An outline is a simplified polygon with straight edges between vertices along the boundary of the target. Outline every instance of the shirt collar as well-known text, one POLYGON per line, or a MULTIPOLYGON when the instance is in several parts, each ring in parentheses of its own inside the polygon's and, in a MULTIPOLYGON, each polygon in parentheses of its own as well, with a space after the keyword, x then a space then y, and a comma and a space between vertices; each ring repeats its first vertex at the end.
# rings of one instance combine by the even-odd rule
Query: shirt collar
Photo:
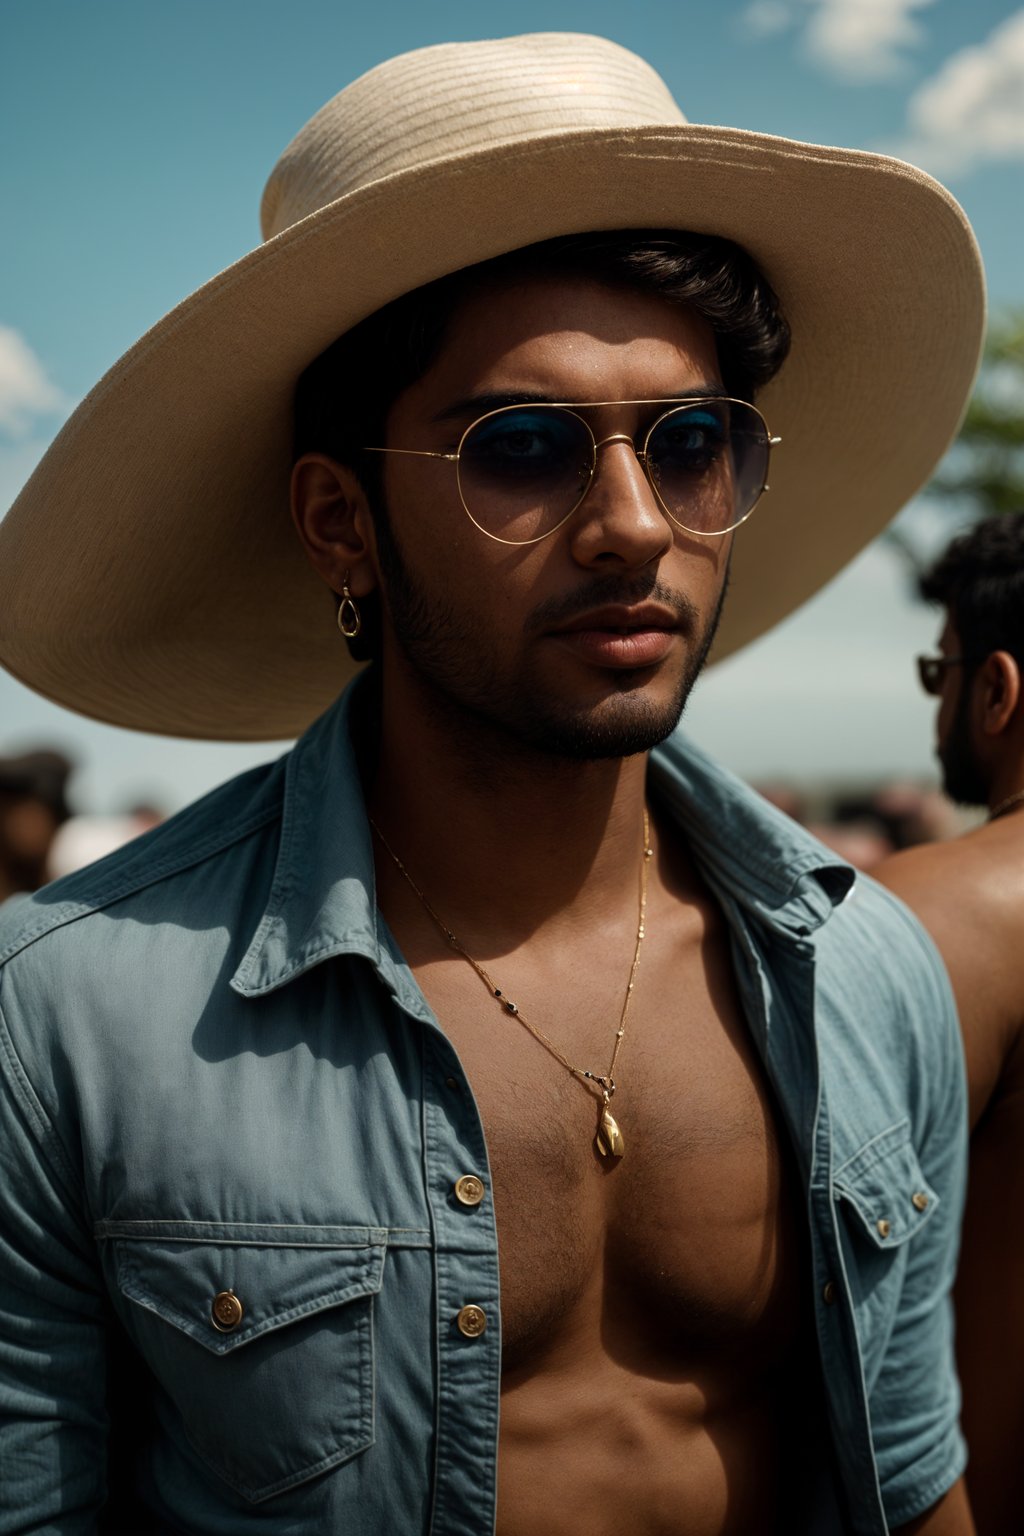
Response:
POLYGON ((268 993, 332 956, 345 954, 365 956, 402 1003, 422 1015, 422 996, 407 968, 398 959, 377 910, 372 842, 353 739, 353 711, 364 679, 358 678, 306 732, 290 754, 285 777, 279 849, 271 888, 265 909, 248 948, 231 981, 232 989, 248 998, 268 993))
POLYGON ((852 891, 856 876, 853 868, 721 765, 712 760, 679 730, 651 754, 650 789, 660 796, 679 825, 708 884, 718 896, 730 898, 759 923, 791 937, 806 937, 820 926, 852 891))
MULTIPOLYGON (((404 1007, 423 1016, 422 994, 394 947, 377 911, 372 841, 353 742, 353 712, 364 679, 357 679, 295 745, 287 764, 277 862, 265 911, 230 985, 246 998, 267 994, 331 956, 349 954, 365 956, 404 1007)), ((821 925, 854 885, 854 871, 693 744, 679 731, 651 755, 651 785, 678 823, 713 892, 734 901, 762 923, 793 936, 805 936, 821 925)))

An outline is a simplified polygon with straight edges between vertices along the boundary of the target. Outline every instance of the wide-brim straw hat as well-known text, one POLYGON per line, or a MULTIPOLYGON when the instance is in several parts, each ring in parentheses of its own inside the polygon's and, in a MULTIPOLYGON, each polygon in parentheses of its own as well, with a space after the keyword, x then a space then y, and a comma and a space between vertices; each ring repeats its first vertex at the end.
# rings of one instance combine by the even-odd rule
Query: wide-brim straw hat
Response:
POLYGON ((331 702, 353 670, 322 584, 308 566, 288 517, 293 386, 304 367, 337 336, 395 297, 450 272, 554 235, 615 228, 670 227, 730 237, 751 252, 778 293, 792 329, 792 355, 758 402, 783 445, 773 458, 771 491, 735 539, 732 585, 714 655, 722 657, 770 628, 835 575, 926 481, 957 429, 975 372, 983 333, 984 287, 979 253, 964 214, 950 194, 922 171, 887 157, 686 122, 657 73, 635 55, 604 39, 567 33, 428 47, 383 63, 344 89, 300 131, 273 171, 262 204, 265 243, 186 299, 112 368, 70 418, 0 526, 0 660, 19 679, 60 704, 118 725, 183 736, 254 740, 294 736, 331 702))

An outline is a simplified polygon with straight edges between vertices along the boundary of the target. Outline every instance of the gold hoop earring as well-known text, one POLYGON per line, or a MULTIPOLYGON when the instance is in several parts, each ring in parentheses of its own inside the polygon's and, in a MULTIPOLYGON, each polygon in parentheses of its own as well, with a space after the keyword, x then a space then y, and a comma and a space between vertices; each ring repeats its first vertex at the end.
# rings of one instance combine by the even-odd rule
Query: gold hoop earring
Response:
POLYGON ((348 584, 350 571, 346 571, 343 581, 342 598, 337 614, 337 623, 340 633, 347 639, 353 639, 359 635, 362 625, 362 617, 357 604, 351 595, 348 584))

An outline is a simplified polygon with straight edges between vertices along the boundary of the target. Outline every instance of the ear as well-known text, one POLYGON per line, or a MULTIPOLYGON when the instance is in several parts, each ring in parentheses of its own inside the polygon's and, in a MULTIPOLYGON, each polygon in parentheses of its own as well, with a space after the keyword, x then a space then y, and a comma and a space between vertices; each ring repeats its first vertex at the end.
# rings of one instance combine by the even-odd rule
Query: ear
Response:
POLYGON ((345 579, 354 598, 365 597, 379 586, 373 518, 362 486, 351 469, 322 454, 310 452, 296 462, 291 475, 291 515, 307 556, 314 568, 332 590, 340 596, 345 579))
POLYGON ((981 669, 980 676, 982 687, 982 729, 988 737, 1000 736, 1013 720, 1022 698, 1021 671, 1015 658, 1006 651, 995 651, 987 657, 981 669))

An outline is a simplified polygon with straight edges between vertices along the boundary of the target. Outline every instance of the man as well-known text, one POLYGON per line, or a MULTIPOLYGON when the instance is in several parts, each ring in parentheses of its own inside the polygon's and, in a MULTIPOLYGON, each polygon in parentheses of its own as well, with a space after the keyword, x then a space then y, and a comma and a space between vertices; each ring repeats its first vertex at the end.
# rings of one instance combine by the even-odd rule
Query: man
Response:
POLYGON ((670 736, 714 634, 735 541, 735 587, 721 648, 750 637, 818 586, 929 471, 955 427, 977 361, 981 274, 963 215, 927 178, 894 162, 687 125, 648 66, 602 39, 544 36, 430 49, 383 64, 328 104, 285 152, 263 198, 268 244, 157 329, 100 388, 5 524, 2 656, 25 677, 80 706, 162 730, 279 736, 331 705, 282 765, 244 777, 96 870, 55 886, 2 938, 12 1314, 4 1357, 16 1450, 5 1529, 89 1529, 105 1493, 132 1528, 225 1532, 260 1518, 268 1529, 566 1536, 596 1532, 969 1532, 948 1314, 963 1174, 963 1092, 952 1000, 932 947, 906 911, 840 864, 686 744, 670 736), (93 529, 73 593, 18 596, 57 507, 93 529), (737 534, 765 488, 773 434, 794 431, 797 457, 773 470, 773 520, 737 534), (301 572, 282 532, 293 394, 292 516, 330 599, 301 572), (346 670, 337 630, 374 666, 333 704, 346 670))
POLYGON ((1019 922, 1024 879, 1024 513, 989 517, 955 540, 921 583, 922 595, 946 610, 937 656, 918 660, 924 688, 939 699, 936 744, 947 795, 963 804, 988 808, 987 822, 955 840, 908 850, 882 864, 875 873, 917 911, 940 946, 954 985, 962 1024, 970 1093, 971 1173, 957 1295, 958 1358, 964 1389, 964 1423, 971 1454, 970 1488, 980 1532, 997 1536, 1018 1524, 1024 1489, 1019 1449, 1024 1417, 1024 1306, 1024 1256, 1016 1223, 1006 1213, 1019 1210, 1024 1186, 1024 1019, 1019 922))
POLYGON ((50 851, 57 832, 67 822, 70 813, 64 793, 72 765, 62 754, 48 750, 40 750, 0 759, 0 903, 15 894, 35 891, 46 882, 50 851))

